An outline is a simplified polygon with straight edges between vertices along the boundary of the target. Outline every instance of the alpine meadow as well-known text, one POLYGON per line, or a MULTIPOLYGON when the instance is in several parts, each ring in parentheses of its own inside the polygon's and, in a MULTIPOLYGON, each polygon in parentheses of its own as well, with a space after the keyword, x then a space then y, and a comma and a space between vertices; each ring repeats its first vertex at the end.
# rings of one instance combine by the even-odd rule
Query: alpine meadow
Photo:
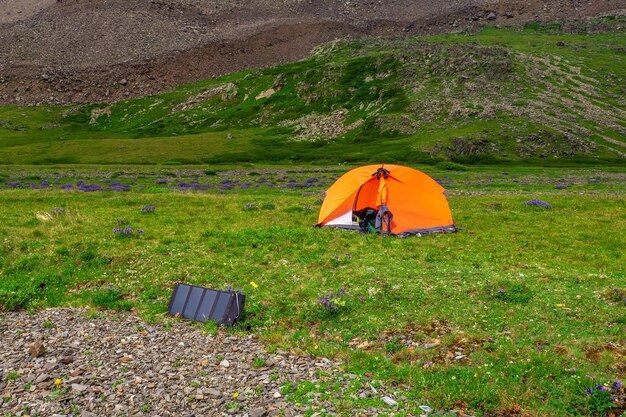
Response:
POLYGON ((9 103, 0 106, 0 416, 182 415, 300 416, 626 416, 626 185, 626 17, 606 15, 581 20, 498 25, 430 35, 342 37, 316 46, 305 59, 238 71, 180 85, 170 91, 112 101, 9 103), (315 225, 328 188, 351 169, 368 164, 406 165, 426 173, 444 188, 457 233, 432 233, 404 238, 315 225), (245 307, 233 328, 192 321, 168 314, 168 303, 177 282, 245 294, 245 307))

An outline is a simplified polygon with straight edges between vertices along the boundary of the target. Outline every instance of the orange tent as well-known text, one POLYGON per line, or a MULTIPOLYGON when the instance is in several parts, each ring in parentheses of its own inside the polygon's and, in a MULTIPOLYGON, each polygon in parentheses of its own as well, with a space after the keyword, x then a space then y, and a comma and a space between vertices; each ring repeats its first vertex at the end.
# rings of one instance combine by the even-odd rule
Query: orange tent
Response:
POLYGON ((456 230, 443 188, 429 176, 412 168, 396 165, 368 165, 351 170, 338 179, 328 190, 320 211, 317 226, 323 226, 354 229, 366 229, 367 223, 378 232, 401 236, 418 235, 436 232, 447 232, 456 230))

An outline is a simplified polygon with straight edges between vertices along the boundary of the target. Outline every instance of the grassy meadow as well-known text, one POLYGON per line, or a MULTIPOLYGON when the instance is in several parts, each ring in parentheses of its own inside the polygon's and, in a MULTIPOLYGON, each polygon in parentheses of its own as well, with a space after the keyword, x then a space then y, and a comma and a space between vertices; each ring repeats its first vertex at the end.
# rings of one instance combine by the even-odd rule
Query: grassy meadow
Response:
MULTIPOLYGON (((450 206, 460 233, 402 239, 386 238, 349 231, 313 228, 325 189, 350 167, 255 166, 239 167, 184 166, 3 166, 0 171, 0 310, 31 309, 65 305, 136 311, 150 321, 168 323, 167 302, 177 281, 218 288, 233 287, 248 295, 245 318, 232 332, 258 334, 266 340, 269 348, 343 358, 347 370, 357 375, 353 383, 393 386, 401 404, 415 414, 419 403, 443 410, 460 409, 480 415, 595 415, 622 414, 623 395, 598 388, 626 379, 626 239, 626 177, 622 168, 580 168, 466 167, 450 164, 420 167, 448 189, 450 206), (552 210, 522 204, 534 197, 552 204, 552 210), (336 310, 326 310, 319 299, 331 292, 336 310)), ((346 416, 361 404, 381 403, 377 398, 361 398, 338 391, 330 377, 322 383, 283 387, 289 401, 315 401, 311 393, 332 396, 346 416)))
POLYGON ((179 87, 164 94, 106 104, 0 106, 0 311, 39 309, 52 306, 88 306, 92 309, 133 310, 149 321, 168 325, 167 304, 175 282, 241 290, 248 296, 244 319, 232 330, 206 325, 204 331, 260 335, 269 349, 341 358, 354 377, 351 390, 341 392, 337 376, 323 375, 319 383, 287 384, 281 388, 288 401, 315 404, 318 398, 331 398, 340 414, 348 416, 364 404, 398 415, 421 415, 419 404, 481 416, 624 416, 626 398, 620 382, 626 379, 626 214, 625 133, 626 17, 605 17, 584 22, 485 28, 480 31, 391 40, 376 38, 336 41, 316 49, 308 59, 275 67, 244 71, 179 87), (352 166, 383 161, 414 166, 435 177, 446 189, 459 233, 402 239, 313 227, 326 189, 352 166), (368 384, 392 390, 402 412, 391 409, 379 398, 352 395, 368 384), (536 197, 553 205, 551 209, 522 204, 536 197))

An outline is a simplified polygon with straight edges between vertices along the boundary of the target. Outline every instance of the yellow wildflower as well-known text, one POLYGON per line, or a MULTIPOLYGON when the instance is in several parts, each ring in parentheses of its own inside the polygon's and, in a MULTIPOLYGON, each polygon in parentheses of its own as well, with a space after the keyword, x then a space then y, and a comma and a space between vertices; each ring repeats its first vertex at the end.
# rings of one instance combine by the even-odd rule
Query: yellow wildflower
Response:
POLYGON ((257 288, 258 288, 258 285, 253 281, 251 281, 250 284, 252 287, 257 288))

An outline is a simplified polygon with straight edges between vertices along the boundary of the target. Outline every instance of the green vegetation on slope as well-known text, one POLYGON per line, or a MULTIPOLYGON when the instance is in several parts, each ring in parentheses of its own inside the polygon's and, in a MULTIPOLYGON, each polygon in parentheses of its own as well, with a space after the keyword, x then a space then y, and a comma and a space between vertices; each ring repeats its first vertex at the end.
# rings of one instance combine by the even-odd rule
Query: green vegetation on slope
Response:
POLYGON ((626 107, 625 103, 626 57, 625 18, 605 18, 577 33, 564 32, 558 25, 530 25, 524 28, 487 28, 476 34, 465 33, 395 40, 374 38, 337 41, 316 49, 308 60, 266 69, 246 71, 185 86, 166 94, 120 102, 112 105, 17 107, 0 107, 0 163, 161 163, 173 160, 182 163, 293 162, 377 162, 436 163, 445 159, 465 163, 524 162, 545 164, 569 162, 618 162, 626 153, 626 107))

